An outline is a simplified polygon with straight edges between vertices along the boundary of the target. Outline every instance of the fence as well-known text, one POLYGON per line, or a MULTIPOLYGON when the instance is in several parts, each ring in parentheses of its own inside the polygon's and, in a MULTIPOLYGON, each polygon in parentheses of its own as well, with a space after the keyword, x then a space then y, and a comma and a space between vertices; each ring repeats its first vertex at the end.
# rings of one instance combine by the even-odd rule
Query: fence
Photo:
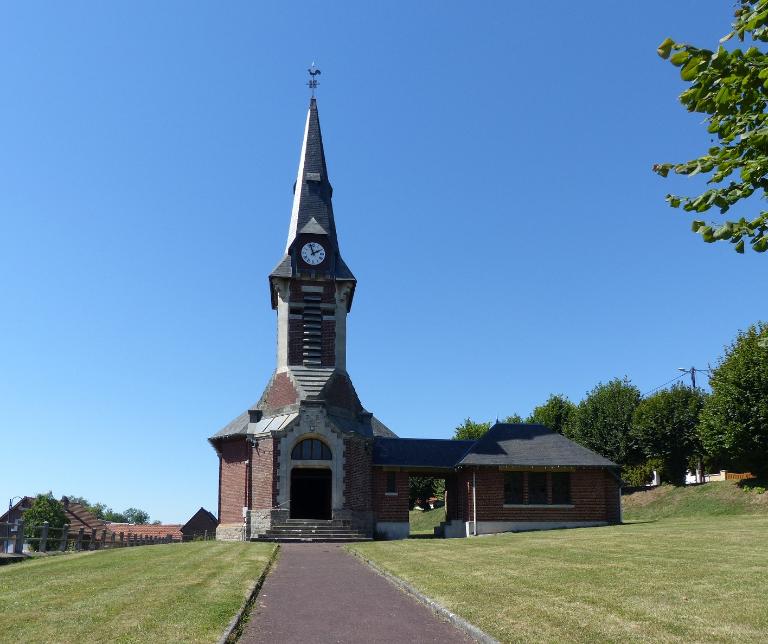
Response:
POLYGON ((749 473, 737 473, 725 471, 724 476, 725 480, 732 480, 737 481, 750 479, 755 478, 753 474, 749 473))
POLYGON ((164 536, 127 532, 112 532, 105 528, 87 530, 80 527, 76 533, 70 531, 70 527, 67 523, 61 528, 51 528, 47 521, 38 526, 25 525, 24 520, 14 523, 0 523, 0 542, 4 541, 6 545, 5 551, 9 553, 22 554, 26 543, 32 549, 42 553, 57 551, 82 551, 161 544, 191 540, 209 540, 208 531, 199 536, 191 535, 187 538, 175 539, 171 533, 164 536))

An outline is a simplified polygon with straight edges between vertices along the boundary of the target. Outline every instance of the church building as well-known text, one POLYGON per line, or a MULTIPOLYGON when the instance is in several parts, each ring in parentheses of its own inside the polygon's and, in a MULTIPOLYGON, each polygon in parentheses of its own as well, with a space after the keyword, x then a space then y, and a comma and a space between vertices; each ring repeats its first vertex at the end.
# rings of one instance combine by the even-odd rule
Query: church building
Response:
POLYGON ((347 316, 351 312, 357 281, 341 255, 332 204, 332 197, 316 101, 313 96, 307 114, 285 250, 269 276, 269 300, 277 318, 276 367, 260 399, 209 439, 219 458, 218 539, 308 539, 341 540, 408 537, 409 506, 408 480, 411 475, 444 477, 446 490, 446 521, 439 527, 440 536, 453 537, 502 531, 603 525, 620 522, 620 482, 618 465, 542 426, 497 424, 480 440, 401 439, 362 405, 346 367, 347 316))

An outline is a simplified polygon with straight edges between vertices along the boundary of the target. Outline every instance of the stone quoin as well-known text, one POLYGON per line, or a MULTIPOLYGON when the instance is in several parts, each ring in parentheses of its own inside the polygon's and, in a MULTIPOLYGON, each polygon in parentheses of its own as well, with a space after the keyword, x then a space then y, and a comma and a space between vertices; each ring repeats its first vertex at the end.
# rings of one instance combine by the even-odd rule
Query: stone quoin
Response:
POLYGON ((542 426, 496 424, 481 440, 401 439, 362 405, 346 369, 347 316, 351 310, 357 282, 340 252, 316 100, 312 97, 307 115, 284 255, 269 275, 269 298, 277 317, 276 368, 259 400, 209 439, 219 458, 218 539, 321 538, 403 538, 409 535, 408 475, 444 477, 446 488, 446 520, 438 531, 441 536, 454 537, 502 531, 602 525, 620 522, 620 479, 617 465, 542 426))

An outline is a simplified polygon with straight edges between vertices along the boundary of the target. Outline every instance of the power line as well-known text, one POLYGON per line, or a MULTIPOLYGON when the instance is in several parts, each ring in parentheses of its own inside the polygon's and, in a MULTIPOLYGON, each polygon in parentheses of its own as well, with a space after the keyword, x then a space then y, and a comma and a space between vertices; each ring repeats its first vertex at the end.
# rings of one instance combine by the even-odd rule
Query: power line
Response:
POLYGON ((650 390, 642 395, 642 397, 646 397, 651 394, 658 390, 663 388, 672 383, 688 375, 688 371, 684 373, 680 374, 674 378, 650 390))

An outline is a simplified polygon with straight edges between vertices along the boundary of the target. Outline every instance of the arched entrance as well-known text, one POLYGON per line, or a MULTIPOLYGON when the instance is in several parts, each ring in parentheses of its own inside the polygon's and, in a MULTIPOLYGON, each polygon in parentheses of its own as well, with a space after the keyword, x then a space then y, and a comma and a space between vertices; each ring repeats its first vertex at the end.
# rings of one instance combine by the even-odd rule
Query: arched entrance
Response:
POLYGON ((324 460, 330 466, 332 459, 332 455, 328 446, 322 441, 316 438, 306 438, 295 445, 291 453, 291 459, 295 465, 291 469, 290 492, 290 517, 294 519, 331 519, 332 509, 332 470, 325 466, 324 460))
POLYGON ((296 519, 331 519, 332 482, 330 469, 296 467, 291 470, 291 484, 290 517, 296 519))

